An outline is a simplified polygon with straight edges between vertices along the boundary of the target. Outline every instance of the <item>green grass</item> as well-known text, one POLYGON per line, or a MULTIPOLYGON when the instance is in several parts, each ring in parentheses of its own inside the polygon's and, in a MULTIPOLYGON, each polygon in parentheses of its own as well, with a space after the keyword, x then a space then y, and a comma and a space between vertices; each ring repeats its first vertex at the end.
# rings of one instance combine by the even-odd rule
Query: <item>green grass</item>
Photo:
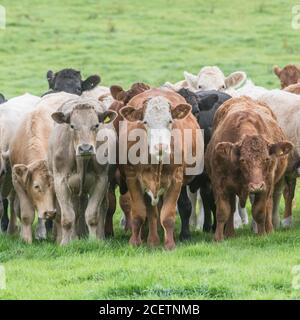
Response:
MULTIPOLYGON (((48 69, 58 70, 65 67, 73 67, 81 70, 85 76, 96 73, 101 74, 104 85, 120 84, 127 88, 134 81, 145 81, 152 85, 159 85, 167 81, 174 82, 181 79, 184 69, 195 73, 204 65, 219 65, 227 74, 239 69, 245 71, 256 83, 270 88, 279 86, 279 82, 272 72, 272 66, 276 64, 299 63, 300 44, 299 40, 300 30, 293 30, 291 26, 293 1, 247 1, 242 3, 238 0, 203 1, 189 0, 118 1, 108 0, 67 0, 63 1, 27 0, 20 1, 2 0, 1 4, 7 9, 7 29, 0 31, 0 91, 9 97, 28 92, 39 95, 47 90, 45 75, 48 69)), ((250 299, 300 298, 300 291, 292 288, 292 266, 300 264, 300 231, 299 208, 295 208, 296 225, 289 231, 281 230, 267 237, 259 238, 252 234, 248 228, 238 231, 235 238, 219 244, 212 243, 212 236, 193 232, 192 243, 178 244, 176 251, 166 252, 161 248, 151 251, 144 246, 137 249, 127 246, 129 235, 124 235, 119 226, 120 211, 115 217, 116 235, 114 239, 102 243, 85 241, 77 241, 64 248, 58 247, 50 241, 27 246, 17 238, 11 239, 4 235, 0 236, 0 264, 5 265, 7 278, 7 290, 0 290, 0 299, 104 299, 135 298, 184 299, 188 298, 205 299, 250 299)))

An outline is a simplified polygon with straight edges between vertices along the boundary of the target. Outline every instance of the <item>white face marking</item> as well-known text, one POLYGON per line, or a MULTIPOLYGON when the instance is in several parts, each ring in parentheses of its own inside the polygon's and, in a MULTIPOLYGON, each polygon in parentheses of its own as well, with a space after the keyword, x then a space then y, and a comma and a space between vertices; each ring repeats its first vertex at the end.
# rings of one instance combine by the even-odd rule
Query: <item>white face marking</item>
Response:
POLYGON ((170 154, 171 130, 172 119, 169 102, 166 98, 159 96, 150 99, 147 103, 145 110, 144 119, 145 124, 147 131, 149 150, 150 148, 150 154, 160 158, 166 154, 170 154))

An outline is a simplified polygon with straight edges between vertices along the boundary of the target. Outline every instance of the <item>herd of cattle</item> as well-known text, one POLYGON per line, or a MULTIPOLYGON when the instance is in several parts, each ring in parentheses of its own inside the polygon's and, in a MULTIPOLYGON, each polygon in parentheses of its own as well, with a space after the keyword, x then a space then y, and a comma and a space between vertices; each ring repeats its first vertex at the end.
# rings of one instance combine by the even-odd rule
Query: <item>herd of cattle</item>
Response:
POLYGON ((81 72, 71 69, 65 69, 55 73, 50 70, 47 74, 49 90, 40 97, 27 94, 7 100, 0 93, 0 182, 1 200, 0 215, 2 232, 14 234, 20 231, 21 238, 28 243, 32 242, 32 229, 36 211, 38 219, 35 235, 35 239, 45 239, 51 230, 58 244, 65 245, 75 238, 87 236, 102 239, 113 235, 113 216, 116 209, 116 189, 119 188, 119 202, 123 212, 122 224, 125 230, 131 230, 130 244, 139 245, 144 241, 145 227, 148 227, 147 245, 156 247, 160 242, 158 232, 159 220, 164 232, 164 245, 167 250, 175 248, 174 231, 177 210, 181 219, 180 240, 189 239, 191 225, 215 232, 214 240, 219 241, 234 235, 234 229, 240 224, 248 224, 248 216, 245 206, 248 197, 252 203, 253 231, 260 235, 271 232, 274 228, 291 226, 293 202, 297 177, 300 172, 300 70, 296 65, 288 65, 282 69, 274 66, 274 72, 281 81, 281 89, 270 90, 256 86, 242 71, 235 72, 226 77, 218 67, 203 67, 197 76, 184 71, 184 80, 174 84, 168 82, 157 89, 143 83, 134 83, 128 91, 117 85, 109 87, 99 86, 100 76, 94 75, 82 81, 81 72), (137 143, 130 137, 136 129, 143 130, 146 138, 138 143, 146 149, 148 157, 157 161, 133 162, 129 150, 137 143), (103 161, 108 152, 99 136, 113 137, 108 144, 118 150, 115 162, 103 161), (176 144, 172 135, 173 130, 192 132, 189 139, 176 144), (196 155, 196 162, 204 164, 192 174, 187 174, 187 169, 195 165, 185 160, 189 154, 196 155), (285 200, 284 218, 280 222, 279 203, 282 192, 285 200), (125 154, 126 161, 120 161, 123 141, 128 145, 125 154), (183 161, 175 162, 175 154, 181 154, 183 161), (197 199, 201 205, 203 214, 197 212, 197 199), (161 161, 166 154, 170 162, 161 161), (196 138, 200 130, 202 139, 196 138))

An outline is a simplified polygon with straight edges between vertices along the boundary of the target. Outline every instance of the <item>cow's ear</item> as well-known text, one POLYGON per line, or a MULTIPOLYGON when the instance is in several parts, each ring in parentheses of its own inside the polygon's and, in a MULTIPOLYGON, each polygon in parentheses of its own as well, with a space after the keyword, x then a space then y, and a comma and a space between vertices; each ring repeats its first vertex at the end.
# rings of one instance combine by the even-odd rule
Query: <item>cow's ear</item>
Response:
POLYGON ((115 100, 121 101, 125 98, 126 94, 126 93, 121 86, 114 85, 110 87, 110 91, 112 96, 115 100))
POLYGON ((216 145, 215 150, 218 155, 231 161, 236 161, 240 154, 240 148, 238 144, 236 142, 235 144, 230 142, 221 142, 216 145))
POLYGON ((244 83, 246 81, 247 77, 246 73, 241 71, 231 73, 228 77, 225 78, 225 84, 226 88, 236 88, 241 87, 244 83))
POLYGON ((49 89, 54 89, 54 74, 52 70, 49 70, 46 75, 47 81, 48 79, 49 89))
POLYGON ((0 93, 0 103, 2 103, 6 101, 6 100, 3 94, 0 93))
POLYGON ((185 71, 184 72, 184 77, 187 83, 190 88, 197 89, 197 85, 198 77, 192 74, 185 71))
POLYGON ((171 109, 172 120, 173 119, 180 120, 186 118, 189 114, 190 113, 192 108, 191 107, 189 104, 180 104, 175 107, 176 108, 171 109))
POLYGON ((201 99, 198 104, 198 108, 202 111, 207 111, 211 109, 218 100, 218 95, 216 94, 211 94, 201 99))
POLYGON ((143 108, 136 109, 136 108, 130 106, 126 106, 121 109, 120 108, 120 113, 122 117, 128 121, 133 122, 138 121, 142 121, 143 117, 143 108))
POLYGON ((280 74, 282 70, 279 66, 277 66, 277 65, 273 67, 273 71, 276 76, 277 74, 277 77, 280 77, 280 74))
POLYGON ((54 121, 60 124, 65 123, 70 123, 70 113, 64 114, 66 113, 60 112, 56 112, 51 115, 51 116, 54 121))
POLYGON ((278 157, 286 155, 290 152, 291 152, 293 148, 293 144, 288 141, 283 141, 274 144, 270 144, 269 147, 269 153, 270 155, 274 155, 278 157))
POLYGON ((82 91, 86 91, 91 90, 97 86, 100 82, 101 80, 100 76, 96 75, 89 76, 86 80, 82 81, 82 91))
POLYGON ((15 181, 20 183, 21 185, 25 186, 28 181, 29 177, 30 177, 30 173, 29 169, 26 165, 20 164, 18 164, 13 166, 12 175, 15 181))
POLYGON ((100 123, 102 123, 107 124, 112 122, 116 119, 117 115, 118 114, 114 111, 112 110, 108 110, 102 113, 98 113, 98 118, 100 123))

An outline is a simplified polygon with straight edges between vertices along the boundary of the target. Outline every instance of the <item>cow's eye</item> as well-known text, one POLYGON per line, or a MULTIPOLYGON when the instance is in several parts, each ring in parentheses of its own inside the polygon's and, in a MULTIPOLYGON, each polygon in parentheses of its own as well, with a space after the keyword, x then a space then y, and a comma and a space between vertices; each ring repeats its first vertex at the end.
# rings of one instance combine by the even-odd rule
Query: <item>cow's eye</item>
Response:
POLYGON ((93 130, 97 130, 99 128, 99 124, 97 124, 92 127, 93 130))
POLYGON ((147 121, 143 121, 143 124, 147 124, 147 121))
POLYGON ((200 85, 199 84, 198 89, 202 89, 202 86, 200 85))
POLYGON ((222 85, 220 89, 225 89, 225 85, 222 85))
POLYGON ((34 185, 34 189, 37 191, 41 190, 40 189, 39 185, 35 184, 37 185, 34 185))
POLYGON ((245 163, 245 159, 244 158, 240 158, 240 162, 243 163, 245 163))
POLYGON ((70 125, 71 129, 74 129, 74 125, 72 124, 70 125))

